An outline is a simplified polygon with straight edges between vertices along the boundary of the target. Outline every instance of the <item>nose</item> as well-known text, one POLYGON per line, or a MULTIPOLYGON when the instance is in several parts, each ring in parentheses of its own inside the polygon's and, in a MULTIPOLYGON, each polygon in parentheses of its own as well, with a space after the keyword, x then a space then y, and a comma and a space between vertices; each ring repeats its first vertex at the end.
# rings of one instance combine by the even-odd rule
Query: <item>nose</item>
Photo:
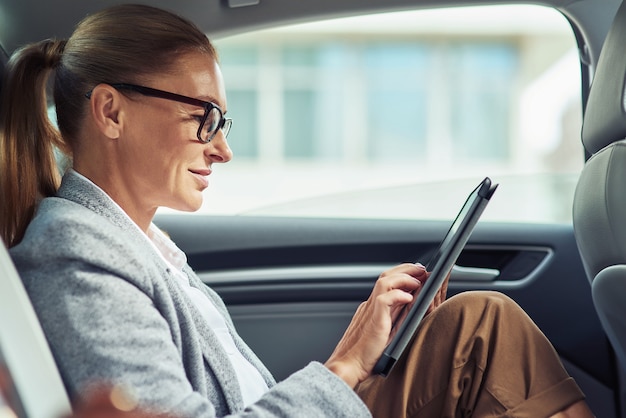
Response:
POLYGON ((233 153, 228 144, 226 138, 221 130, 211 140, 207 145, 208 145, 205 149, 205 154, 214 162, 221 163, 225 163, 230 161, 233 157, 233 153))

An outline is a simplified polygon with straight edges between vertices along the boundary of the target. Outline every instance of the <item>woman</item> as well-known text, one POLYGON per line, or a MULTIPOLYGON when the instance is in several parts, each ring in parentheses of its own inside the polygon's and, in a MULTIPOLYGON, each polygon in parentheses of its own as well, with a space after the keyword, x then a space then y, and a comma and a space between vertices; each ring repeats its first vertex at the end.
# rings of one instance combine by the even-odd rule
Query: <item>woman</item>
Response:
POLYGON ((411 352, 401 359, 387 379, 369 376, 392 333, 392 323, 427 276, 422 265, 402 264, 382 273, 368 300, 361 305, 334 352, 324 365, 315 361, 278 384, 238 335, 220 298, 203 285, 187 264, 185 256, 151 221, 159 206, 188 211, 198 210, 214 164, 228 162, 233 156, 225 140, 232 122, 226 118, 227 101, 216 53, 206 36, 187 21, 165 11, 146 6, 128 5, 111 8, 84 19, 67 42, 50 40, 24 47, 9 60, 2 98, 2 194, 2 234, 32 300, 70 395, 77 396, 90 384, 101 381, 128 387, 144 410, 203 417, 237 414, 256 416, 415 416, 487 416, 518 412, 535 417, 565 413, 590 417, 580 390, 563 369, 551 345, 517 305, 496 293, 467 293, 444 302, 445 285, 414 340, 411 352), (59 133, 47 120, 45 90, 48 74, 52 69, 59 133), (65 173, 60 186, 54 156, 55 147, 71 159, 72 168, 65 173))

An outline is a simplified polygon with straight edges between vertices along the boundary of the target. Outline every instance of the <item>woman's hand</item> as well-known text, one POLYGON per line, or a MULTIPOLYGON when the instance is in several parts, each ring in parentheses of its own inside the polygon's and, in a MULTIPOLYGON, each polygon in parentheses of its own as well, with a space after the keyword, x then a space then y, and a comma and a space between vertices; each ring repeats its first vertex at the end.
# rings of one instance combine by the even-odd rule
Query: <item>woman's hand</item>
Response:
MULTIPOLYGON (((427 274, 423 265, 406 263, 395 267, 382 273, 377 281, 369 298, 360 305, 342 338, 325 365, 353 388, 370 375, 374 366, 392 337, 396 321, 403 312, 403 308, 413 300, 413 293, 416 293, 427 278, 427 274)), ((442 301, 440 296, 433 304, 429 310, 433 309, 442 301)))

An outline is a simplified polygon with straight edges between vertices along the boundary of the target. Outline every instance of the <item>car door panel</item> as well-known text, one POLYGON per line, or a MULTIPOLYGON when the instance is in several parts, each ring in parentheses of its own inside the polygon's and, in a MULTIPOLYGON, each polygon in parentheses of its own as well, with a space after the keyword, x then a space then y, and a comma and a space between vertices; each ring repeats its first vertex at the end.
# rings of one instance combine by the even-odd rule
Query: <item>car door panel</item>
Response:
MULTIPOLYGON (((427 261, 448 229, 450 223, 443 221, 419 221, 250 217, 190 216, 158 215, 156 221, 188 255, 189 262, 205 283, 217 291, 227 304, 240 333, 280 380, 312 360, 323 361, 329 356, 359 303, 367 298, 379 274, 385 269, 402 262, 427 261)), ((449 286, 449 296, 468 290, 491 290, 503 292, 518 302, 552 342, 569 369, 577 373, 579 384, 590 387, 610 400, 615 382, 615 369, 611 351, 593 308, 589 287, 578 253, 571 225, 496 223, 480 222, 459 260, 449 286)))

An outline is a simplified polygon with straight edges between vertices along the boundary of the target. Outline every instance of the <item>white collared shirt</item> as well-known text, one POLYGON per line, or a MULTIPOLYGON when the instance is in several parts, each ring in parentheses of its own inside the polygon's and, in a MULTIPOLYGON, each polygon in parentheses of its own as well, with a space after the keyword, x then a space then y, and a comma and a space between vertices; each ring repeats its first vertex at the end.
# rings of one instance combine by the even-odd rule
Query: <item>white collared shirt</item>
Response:
MULTIPOLYGON (((191 286, 189 279, 182 269, 187 264, 187 258, 184 252, 155 225, 151 223, 147 235, 129 218, 156 252, 170 268, 182 289, 188 296, 209 326, 213 330, 228 356, 237 376, 243 400, 246 406, 255 402, 268 390, 268 386, 258 370, 245 358, 237 348, 224 319, 213 303, 201 290, 191 286)), ((87 178, 74 170, 70 170, 71 173, 101 189, 87 178)), ((128 217, 124 210, 103 191, 106 196, 118 207, 121 213, 128 217)))

